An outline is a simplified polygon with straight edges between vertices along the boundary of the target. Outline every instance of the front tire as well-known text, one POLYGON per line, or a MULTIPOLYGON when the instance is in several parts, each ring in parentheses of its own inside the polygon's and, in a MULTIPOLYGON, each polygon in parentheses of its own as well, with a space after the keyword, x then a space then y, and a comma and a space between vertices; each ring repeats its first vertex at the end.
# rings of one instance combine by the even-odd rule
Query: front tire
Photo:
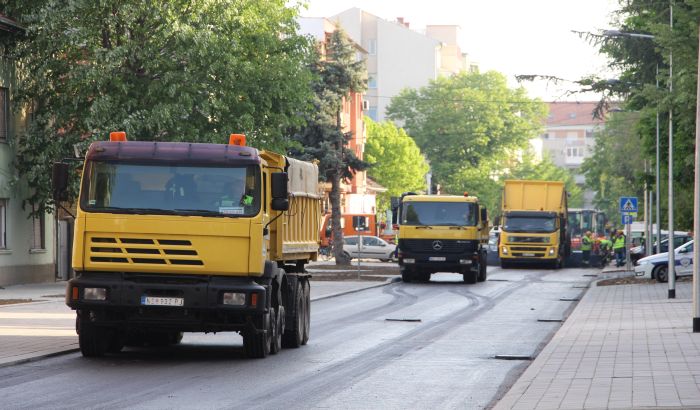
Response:
POLYGON ((653 275, 659 283, 666 283, 668 280, 668 267, 665 265, 660 265, 653 269, 653 275))
POLYGON ((407 270, 402 268, 400 271, 402 279, 402 281, 406 283, 410 283, 413 281, 414 277, 413 273, 407 270))
POLYGON ((81 353, 84 357, 102 357, 111 348, 117 348, 112 345, 113 332, 108 329, 103 328, 94 325, 90 319, 90 312, 79 310, 76 319, 76 328, 79 338, 79 345, 81 353))
POLYGON ((468 284, 473 284, 477 282, 478 273, 470 270, 467 271, 466 271, 462 274, 463 278, 463 281, 468 284))
POLYGON ((246 353, 249 358, 265 358, 270 354, 272 339, 272 331, 271 316, 269 312, 262 316, 262 326, 264 331, 251 329, 243 331, 243 342, 246 353))
POLYGON ((486 281, 487 277, 487 258, 485 254, 480 260, 479 269, 479 274, 477 280, 478 282, 482 282, 486 281))

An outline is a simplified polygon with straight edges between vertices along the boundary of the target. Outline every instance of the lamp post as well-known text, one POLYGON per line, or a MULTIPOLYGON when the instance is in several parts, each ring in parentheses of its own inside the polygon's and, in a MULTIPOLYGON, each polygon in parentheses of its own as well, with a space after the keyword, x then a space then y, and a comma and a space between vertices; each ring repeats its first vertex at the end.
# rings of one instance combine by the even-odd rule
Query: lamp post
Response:
MULTIPOLYGON (((668 298, 675 298, 675 268, 674 239, 674 218, 673 209, 674 205, 673 196, 673 110, 671 106, 669 109, 669 159, 668 170, 669 174, 668 185, 668 261, 667 273, 669 287, 668 292, 668 298)), ((660 252, 660 196, 659 194, 660 174, 659 161, 660 163, 659 146, 659 112, 657 107, 656 118, 656 195, 657 239, 657 252, 660 252)), ((655 39, 654 35, 629 32, 625 32, 617 30, 605 30, 602 35, 610 37, 628 37, 650 39, 655 39)), ((669 93, 673 92, 672 82, 673 74, 673 59, 672 52, 670 52, 669 59, 669 93)), ((671 2, 670 13, 670 27, 673 28, 673 9, 671 2)), ((656 69, 656 84, 658 89, 658 63, 656 69)))

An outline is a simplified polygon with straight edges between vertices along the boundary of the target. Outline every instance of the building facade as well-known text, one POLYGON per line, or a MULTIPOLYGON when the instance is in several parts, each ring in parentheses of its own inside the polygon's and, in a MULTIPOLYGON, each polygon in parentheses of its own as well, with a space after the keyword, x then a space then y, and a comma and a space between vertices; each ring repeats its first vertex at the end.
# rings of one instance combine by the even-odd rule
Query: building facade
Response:
MULTIPOLYGON (((52 215, 45 214, 38 217, 30 217, 32 209, 22 207, 22 199, 27 196, 28 188, 14 168, 15 153, 12 142, 27 126, 28 117, 27 112, 14 110, 10 104, 14 90, 17 66, 14 61, 5 56, 0 56, 0 286, 25 283, 51 281, 55 279, 55 255, 54 222, 52 215)), ((0 36, 19 36, 23 30, 19 24, 6 16, 0 14, 0 36)))
MULTIPOLYGON (((545 131, 535 143, 541 149, 541 153, 547 154, 554 164, 562 168, 573 170, 577 184, 583 187, 585 178, 579 169, 585 158, 592 156, 595 145, 596 134, 603 129, 605 123, 603 119, 595 118, 593 113, 598 102, 548 102, 549 112, 545 125, 545 131)), ((584 190, 584 207, 591 207, 594 193, 584 190)))
MULTIPOLYGON (((341 210, 342 214, 376 213, 376 193, 377 189, 376 184, 371 184, 365 171, 358 171, 351 180, 341 185, 341 210)), ((352 136, 349 141, 348 147, 359 159, 363 159, 367 136, 364 120, 364 102, 362 93, 352 91, 343 101, 340 118, 344 133, 348 133, 352 136)), ((312 36, 317 42, 322 55, 325 50, 325 45, 329 37, 337 28, 336 24, 325 18, 317 18, 303 17, 299 19, 300 33, 312 36)), ((323 205, 325 213, 330 213, 330 203, 329 199, 330 183, 322 184, 325 192, 323 205)), ((366 59, 367 51, 355 43, 357 60, 366 59)))

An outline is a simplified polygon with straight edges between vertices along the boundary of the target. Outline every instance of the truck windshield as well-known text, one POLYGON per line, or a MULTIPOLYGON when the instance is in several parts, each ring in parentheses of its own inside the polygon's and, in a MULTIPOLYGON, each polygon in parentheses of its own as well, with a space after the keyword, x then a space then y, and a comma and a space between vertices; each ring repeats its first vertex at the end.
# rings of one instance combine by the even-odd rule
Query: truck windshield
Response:
POLYGON ((505 219, 505 223, 503 229, 508 232, 527 232, 529 233, 534 232, 549 233, 554 232, 557 228, 556 218, 548 216, 507 216, 505 219))
POLYGON ((256 166, 234 167, 213 167, 160 164, 146 165, 127 163, 92 161, 87 164, 81 195, 81 208, 87 211, 121 213, 195 215, 228 217, 253 216, 258 214, 260 207, 260 171, 256 166))
POLYGON ((456 202, 408 202, 403 204, 403 212, 401 220, 401 224, 405 225, 420 226, 475 226, 477 218, 476 206, 474 203, 456 202))

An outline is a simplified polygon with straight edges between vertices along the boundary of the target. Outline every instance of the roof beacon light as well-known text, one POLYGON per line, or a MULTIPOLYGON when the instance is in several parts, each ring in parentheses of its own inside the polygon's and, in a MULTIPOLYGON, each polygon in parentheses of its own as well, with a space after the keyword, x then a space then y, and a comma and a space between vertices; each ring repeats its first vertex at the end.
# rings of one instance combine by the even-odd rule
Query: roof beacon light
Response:
POLYGON ((246 145, 246 138, 244 134, 230 134, 229 145, 233 145, 244 146, 246 145))
POLYGON ((464 197, 468 197, 469 195, 469 193, 465 191, 463 195, 464 197))
POLYGON ((126 132, 120 131, 116 132, 110 132, 110 141, 115 142, 125 142, 127 141, 126 136, 126 132))

